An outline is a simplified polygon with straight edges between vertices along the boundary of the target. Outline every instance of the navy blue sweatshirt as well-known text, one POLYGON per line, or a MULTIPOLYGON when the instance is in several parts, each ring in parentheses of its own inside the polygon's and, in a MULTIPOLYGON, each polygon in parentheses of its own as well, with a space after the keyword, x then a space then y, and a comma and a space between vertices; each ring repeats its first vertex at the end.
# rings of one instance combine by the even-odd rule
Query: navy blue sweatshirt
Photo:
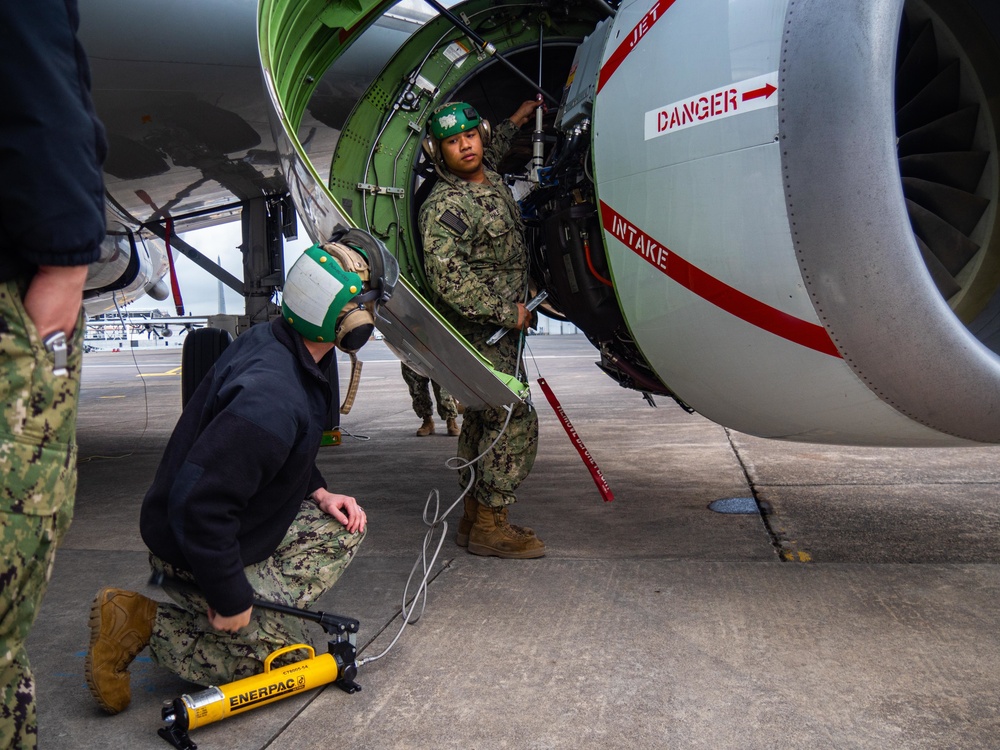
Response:
POLYGON ((19 2, 0 2, 0 281, 31 277, 39 265, 74 266, 96 262, 105 232, 104 193, 102 166, 107 149, 103 126, 97 119, 90 95, 90 73, 86 57, 76 37, 79 20, 76 0, 34 0, 19 2))
POLYGON ((140 519, 141 538, 155 555, 177 567, 192 572, 212 608, 225 617, 237 614, 252 606, 253 591, 242 569, 269 557, 279 545, 306 496, 326 484, 315 465, 325 417, 330 407, 331 389, 320 367, 313 359, 300 336, 280 317, 270 323, 254 326, 230 345, 196 390, 185 407, 169 441, 152 484, 143 501, 140 519))

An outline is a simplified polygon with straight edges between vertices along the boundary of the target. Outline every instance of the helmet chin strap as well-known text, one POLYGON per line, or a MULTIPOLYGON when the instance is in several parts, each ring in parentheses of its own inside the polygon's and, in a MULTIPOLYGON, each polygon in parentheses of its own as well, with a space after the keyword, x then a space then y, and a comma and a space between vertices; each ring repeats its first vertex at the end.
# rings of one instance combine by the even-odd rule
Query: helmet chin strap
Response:
POLYGON ((345 340, 353 332, 363 328, 370 330, 374 328, 374 319, 371 312, 365 306, 365 301, 371 301, 378 298, 381 294, 377 289, 360 295, 352 299, 350 304, 354 306, 345 313, 339 322, 336 340, 336 346, 349 355, 351 362, 351 373, 346 393, 339 412, 343 415, 348 414, 353 406, 360 383, 363 362, 358 359, 355 348, 345 348, 344 344, 345 340))
POLYGON ((340 408, 340 414, 347 415, 352 409, 359 386, 363 362, 358 360, 355 351, 349 354, 351 362, 351 374, 347 391, 343 402, 340 408))

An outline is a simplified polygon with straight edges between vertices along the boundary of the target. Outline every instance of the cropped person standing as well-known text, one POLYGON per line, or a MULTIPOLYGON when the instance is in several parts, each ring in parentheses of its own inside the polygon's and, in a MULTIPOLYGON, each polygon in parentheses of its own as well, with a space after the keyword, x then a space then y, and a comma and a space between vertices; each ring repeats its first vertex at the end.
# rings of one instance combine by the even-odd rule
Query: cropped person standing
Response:
POLYGON ((0 669, 4 693, 0 702, 0 748, 34 748, 37 744, 35 687, 25 644, 51 575, 56 550, 71 522, 76 488, 76 422, 83 340, 81 309, 88 264, 97 260, 105 233, 104 193, 102 167, 106 152, 105 133, 91 102, 89 66, 76 36, 79 22, 76 0, 33 0, 0 3, 0 326, 0 402, 4 408, 0 431, 0 510, 2 557, 0 572, 0 669))
POLYGON ((430 393, 431 386, 437 403, 437 410, 440 417, 446 421, 446 431, 449 436, 459 436, 459 427, 457 423, 458 411, 454 398, 437 383, 408 366, 405 362, 401 362, 402 376, 408 387, 414 412, 422 419, 422 425, 416 432, 416 436, 421 437, 428 436, 434 433, 435 429, 433 418, 433 404, 430 393))
MULTIPOLYGON (((492 133, 475 108, 466 103, 449 103, 435 110, 428 123, 426 146, 441 177, 420 209, 419 224, 423 241, 425 270, 436 307, 498 370, 510 374, 525 371, 518 357, 518 335, 507 335, 491 346, 485 342, 500 327, 526 331, 533 316, 524 305, 528 279, 528 258, 518 206, 499 175, 483 161, 496 164, 510 146, 519 128, 529 120, 540 102, 526 101, 492 133)), ((469 461, 497 442, 475 466, 476 481, 467 498, 456 541, 472 554, 521 559, 543 557, 546 546, 531 530, 508 523, 508 507, 517 500, 515 490, 529 474, 537 452, 538 422, 536 413, 527 404, 516 404, 510 415, 503 408, 465 409, 457 455, 469 461)))

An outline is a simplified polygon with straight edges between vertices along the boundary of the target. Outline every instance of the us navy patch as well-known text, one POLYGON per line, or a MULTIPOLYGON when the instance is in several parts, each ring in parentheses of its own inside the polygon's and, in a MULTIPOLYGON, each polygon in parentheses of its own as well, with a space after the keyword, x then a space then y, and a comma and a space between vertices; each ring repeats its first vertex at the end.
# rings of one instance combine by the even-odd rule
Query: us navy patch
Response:
POLYGON ((464 235, 468 230, 468 225, 458 216, 448 209, 439 217, 439 221, 458 235, 464 235))

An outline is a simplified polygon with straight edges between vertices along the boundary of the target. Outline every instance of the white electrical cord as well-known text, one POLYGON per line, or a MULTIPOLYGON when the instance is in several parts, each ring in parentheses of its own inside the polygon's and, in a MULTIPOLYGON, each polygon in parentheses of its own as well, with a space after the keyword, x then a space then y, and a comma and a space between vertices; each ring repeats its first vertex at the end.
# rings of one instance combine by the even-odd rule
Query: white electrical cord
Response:
MULTIPOLYGON (((504 425, 490 445, 479 456, 464 462, 460 456, 452 456, 445 463, 446 467, 455 471, 469 470, 469 480, 464 489, 444 512, 440 514, 440 492, 436 489, 431 490, 425 503, 422 519, 424 524, 429 527, 425 535, 420 554, 412 567, 403 591, 401 609, 403 620, 398 632, 390 643, 380 654, 362 659, 357 663, 359 667, 382 658, 394 647, 407 625, 417 622, 425 610, 427 598, 427 588, 431 574, 448 532, 447 516, 463 501, 475 482, 475 465, 491 451, 506 431, 512 417, 513 405, 501 406, 507 413, 504 425), (422 576, 412 599, 409 594, 410 587, 418 570, 422 571, 422 576), (413 616, 419 600, 420 612, 413 616), (435 545, 434 536, 439 529, 440 533, 435 545), (428 552, 433 546, 433 553, 428 560, 428 552)), ((521 331, 519 336, 515 376, 519 378, 521 371, 521 357, 525 341, 525 332, 521 331)), ((526 402, 530 406, 530 399, 526 402)))
POLYGON ((444 512, 440 513, 440 494, 436 488, 429 493, 423 512, 423 523, 429 527, 425 535, 421 551, 411 570, 404 587, 400 612, 404 617, 398 632, 388 646, 378 655, 367 657, 357 662, 359 667, 382 658, 393 648, 407 625, 417 622, 422 615, 426 606, 427 596, 427 587, 435 564, 448 532, 448 524, 446 518, 464 499, 473 486, 475 479, 474 465, 491 451, 509 426, 513 407, 508 405, 501 407, 508 413, 503 427, 494 440, 480 455, 463 463, 461 457, 453 456, 444 463, 447 468, 458 471, 469 468, 469 481, 457 498, 444 512), (422 570, 422 576, 415 592, 411 598, 409 593, 410 587, 418 570, 422 570), (420 602, 420 611, 413 617, 418 601, 420 602), (438 529, 440 533, 435 545, 434 537, 438 529), (435 549, 428 560, 428 549, 435 549))

